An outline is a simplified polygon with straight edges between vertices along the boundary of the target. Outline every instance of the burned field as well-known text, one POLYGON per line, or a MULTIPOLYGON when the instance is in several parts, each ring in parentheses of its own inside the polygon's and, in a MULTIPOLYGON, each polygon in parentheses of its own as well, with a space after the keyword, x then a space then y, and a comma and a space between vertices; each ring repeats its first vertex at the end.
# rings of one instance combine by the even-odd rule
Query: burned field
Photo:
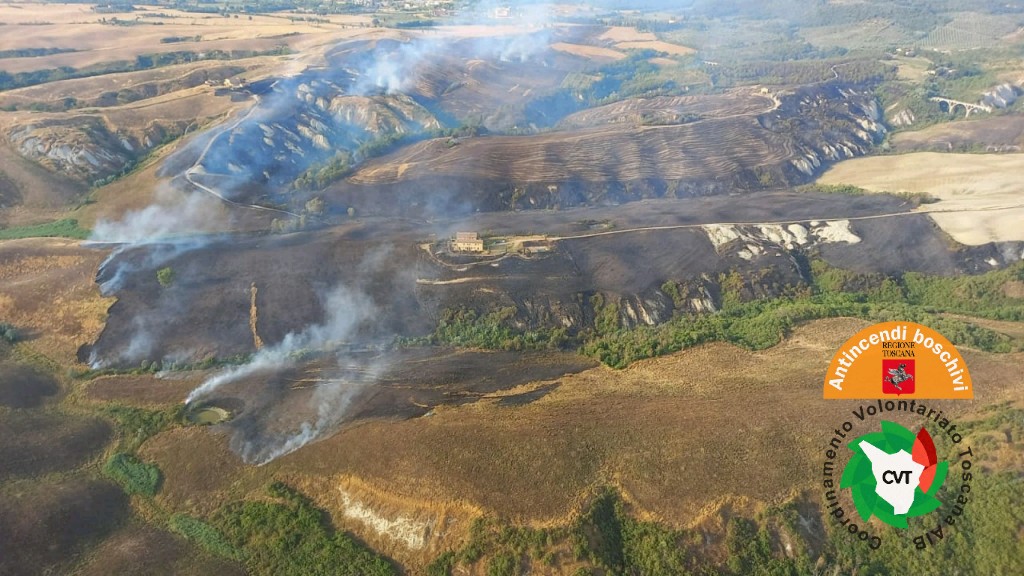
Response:
POLYGON ((0 478, 9 478, 13 476, 34 476, 74 468, 99 455, 110 439, 112 431, 108 423, 98 419, 35 411, 27 412, 18 411, 5 414, 0 429, 6 439, 0 449, 0 478))
POLYGON ((423 348, 376 352, 323 354, 322 358, 260 369, 221 385, 193 401, 190 418, 207 420, 196 424, 213 424, 228 434, 232 450, 248 462, 264 462, 280 453, 286 453, 313 440, 334 434, 344 426, 368 420, 401 420, 429 415, 434 409, 464 405, 498 397, 505 391, 537 381, 549 380, 593 367, 595 362, 573 354, 553 352, 499 352, 423 348), (218 418, 213 417, 212 411, 220 412, 218 418))
POLYGON ((483 312, 502 307, 514 307, 517 323, 531 327, 562 325, 578 331, 594 321, 586 300, 597 292, 612 298, 668 302, 659 289, 666 280, 704 281, 713 292, 714 276, 735 269, 746 275, 770 268, 781 284, 801 282, 801 265, 787 254, 794 247, 820 256, 836 266, 862 271, 912 270, 939 275, 986 270, 985 259, 1003 257, 993 246, 968 248, 952 246, 925 215, 907 214, 914 206, 891 196, 860 197, 786 194, 743 198, 728 197, 629 204, 614 208, 539 213, 487 214, 445 222, 370 219, 338 228, 278 236, 195 237, 180 241, 194 249, 171 244, 134 246, 112 257, 99 271, 97 283, 118 301, 109 309, 106 327, 94 344, 80 350, 80 359, 101 366, 135 366, 141 361, 185 365, 212 357, 224 359, 256 352, 256 339, 270 347, 323 321, 326 296, 334 286, 343 286, 354 294, 343 311, 366 316, 339 345, 386 347, 396 338, 429 335, 446 309, 467 308, 483 312), (458 229, 481 229, 495 235, 542 233, 558 239, 550 253, 534 256, 511 254, 499 259, 469 259, 462 266, 439 262, 418 245, 439 240, 458 229), (157 270, 171 268, 177 279, 166 287, 159 284, 157 270), (611 228, 588 229, 580 221, 606 221, 611 228), (800 225, 801 239, 787 231, 786 222, 800 225), (829 221, 835 224, 846 236, 831 238, 829 221), (706 227, 728 217, 733 224, 706 227))
POLYGON ((74 559, 111 532, 130 515, 128 498, 117 485, 106 481, 98 481, 73 475, 64 479, 15 483, 4 486, 0 503, 0 539, 3 543, 4 554, 0 562, 0 570, 12 574, 36 572, 43 567, 70 569, 69 560, 74 559))
POLYGON ((39 406, 56 395, 59 390, 59 386, 53 376, 37 369, 0 359, 0 406, 11 408, 34 408, 39 406))
MULTIPOLYGON (((162 31, 141 23, 126 27, 124 47, 91 38, 77 50, 41 54, 39 62, 96 66, 107 52, 127 56, 129 69, 0 91, 0 221, 9 237, 34 236, 40 221, 59 218, 65 225, 42 229, 89 241, 30 238, 0 241, 0 322, 18 328, 0 349, 0 438, 0 560, 0 572, 310 573, 309 565, 347 567, 368 556, 380 569, 419 574, 436 558, 449 558, 465 574, 498 573, 499 560, 536 573, 573 574, 591 559, 554 534, 577 529, 598 491, 617 492, 625 515, 692 532, 703 557, 722 563, 730 521, 800 500, 812 477, 823 430, 835 417, 817 401, 821 366, 846 333, 879 316, 917 314, 942 322, 985 351, 967 351, 977 378, 1003 378, 968 407, 973 418, 989 406, 1017 401, 1020 332, 1008 321, 1020 299, 1020 242, 957 243, 920 207, 923 197, 808 185, 833 164, 872 153, 889 131, 878 95, 891 66, 872 55, 738 68, 652 32, 577 23, 398 27, 333 15, 257 14, 237 31, 223 15, 195 16, 168 9, 142 9, 137 19, 183 35, 194 17, 202 35, 169 36, 157 52, 146 52, 162 31), (537 539, 507 555, 481 552, 477 538, 494 527, 502 542, 537 539), (962 303, 985 307, 978 322, 962 303), (935 305, 944 296, 960 308, 935 305)), ((897 151, 982 141, 1005 151, 1021 143, 1014 121, 937 128, 890 139, 897 151)), ((767 523, 768 547, 780 557, 791 534, 767 523)), ((53 8, 61 19, 86 18, 78 8, 53 8)), ((1015 428, 998 447, 1003 455, 1019 444, 1015 428)), ((17 70, 32 68, 31 58, 1 58, 17 70)), ((90 32, 109 24, 88 13, 90 32)), ((810 525, 822 515, 808 504, 810 525)))
POLYGON ((606 208, 494 214, 427 223, 403 219, 370 218, 327 229, 283 235, 192 236, 171 242, 130 246, 113 254, 97 274, 100 290, 116 299, 100 338, 79 352, 95 368, 171 370, 220 363, 219 367, 181 379, 117 376, 91 382, 88 397, 163 406, 187 399, 193 423, 210 424, 230 437, 229 447, 247 462, 265 462, 362 421, 418 418, 438 408, 479 402, 532 382, 553 380, 591 367, 593 362, 570 353, 450 350, 443 330, 471 319, 501 318, 498 330, 563 331, 563 338, 592 333, 613 305, 615 326, 636 327, 659 325, 680 315, 707 313, 722 307, 724 276, 738 274, 742 299, 772 298, 807 283, 809 258, 819 258, 833 266, 867 273, 909 271, 943 275, 983 271, 1002 253, 993 245, 969 248, 953 245, 925 215, 913 213, 914 203, 898 197, 826 195, 788 193, 745 198, 741 207, 733 207, 737 197, 647 201, 606 208), (456 229, 485 229, 497 237, 537 233, 539 227, 550 237, 550 249, 539 253, 509 253, 496 257, 462 256, 448 262, 431 251, 456 229), (172 270, 173 280, 161 283, 159 271, 172 270), (766 220, 721 222, 725 216, 766 220))

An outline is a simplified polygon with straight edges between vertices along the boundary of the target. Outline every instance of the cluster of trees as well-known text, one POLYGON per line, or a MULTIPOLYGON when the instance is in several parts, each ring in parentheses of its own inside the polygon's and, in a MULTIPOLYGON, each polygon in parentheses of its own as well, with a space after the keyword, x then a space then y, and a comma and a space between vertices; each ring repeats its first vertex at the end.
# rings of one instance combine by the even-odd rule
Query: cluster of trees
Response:
MULTIPOLYGON (((952 342, 992 352, 1011 352, 1022 345, 1008 336, 945 314, 950 313, 1001 320, 1024 321, 1024 309, 1020 299, 1007 295, 1003 287, 1012 282, 1024 282, 1024 263, 976 276, 940 277, 911 272, 895 276, 858 273, 832 267, 819 259, 809 263, 810 285, 779 286, 772 290, 778 297, 752 299, 748 284, 738 273, 723 274, 716 280, 720 290, 720 312, 696 314, 678 312, 672 320, 656 326, 623 327, 618 303, 598 293, 587 302, 593 311, 593 326, 571 334, 563 328, 519 329, 514 306, 483 313, 464 308, 445 311, 432 335, 426 338, 402 340, 401 345, 433 344, 513 350, 578 347, 580 351, 611 367, 622 368, 638 360, 663 355, 708 342, 726 341, 748 349, 765 349, 778 343, 799 323, 815 319, 843 316, 864 318, 874 321, 906 320, 929 325, 947 336, 952 342)), ((662 288, 681 311, 682 290, 678 283, 666 282, 662 288)))
POLYGON ((293 188, 300 190, 323 189, 329 184, 341 179, 350 174, 353 168, 353 156, 348 150, 341 150, 325 162, 311 166, 296 178, 293 183, 293 188))
POLYGON ((400 340, 399 344, 408 345, 443 345, 517 351, 562 348, 569 342, 568 332, 563 328, 528 330, 517 330, 513 326, 516 309, 512 307, 504 307, 482 315, 469 308, 449 309, 444 311, 433 334, 425 338, 400 340))
POLYGON ((723 87, 752 84, 809 84, 831 80, 838 76, 842 81, 855 84, 866 83, 878 83, 896 78, 896 66, 872 58, 851 60, 822 60, 816 59, 789 61, 765 61, 726 63, 705 66, 705 71, 716 87, 723 87))
POLYGON ((175 278, 175 272, 170 266, 159 269, 156 273, 156 278, 161 287, 166 288, 170 287, 175 278))
POLYGON ((599 492, 586 509, 567 526, 538 529, 508 525, 495 519, 479 518, 471 525, 469 540, 460 550, 442 552, 427 568, 428 576, 449 576, 456 573, 455 568, 465 568, 483 563, 488 576, 510 576, 527 572, 540 566, 556 566, 567 561, 582 565, 573 576, 592 576, 598 574, 621 576, 638 574, 686 576, 692 574, 729 576, 734 575, 794 576, 811 572, 810 560, 804 554, 790 559, 777 552, 767 521, 761 525, 747 518, 733 517, 727 526, 725 542, 729 557, 725 565, 717 565, 706 558, 703 535, 685 530, 675 530, 656 523, 637 520, 628 513, 624 502, 615 490, 607 488, 599 492))
MULTIPOLYGON (((657 326, 624 329, 607 322, 596 322, 593 333, 583 335, 582 351, 613 367, 625 367, 637 360, 662 355, 711 341, 726 341, 750 349, 763 349, 779 343, 796 324, 814 319, 841 316, 859 317, 875 321, 906 320, 929 325, 942 333, 955 343, 995 352, 1009 352, 1021 346, 1006 336, 971 323, 942 315, 948 312, 1002 320, 1024 320, 1024 310, 1019 299, 1008 297, 1002 289, 1006 282, 1024 280, 1024 264, 978 276, 939 277, 910 272, 894 277, 877 274, 861 274, 831 267, 822 261, 815 261, 810 265, 814 285, 778 298, 743 301, 739 285, 730 281, 730 274, 718 278, 722 288, 722 310, 716 314, 683 315, 657 326)), ((602 309, 595 306, 595 313, 600 321, 602 309)))
POLYGON ((561 89, 579 109, 611 102, 621 99, 636 96, 652 96, 678 93, 680 88, 673 79, 672 75, 666 74, 657 66, 650 63, 649 59, 665 54, 652 50, 630 50, 627 58, 604 65, 593 71, 568 74, 561 85, 561 89))
POLYGON ((485 133, 485 129, 479 124, 479 119, 473 119, 465 124, 454 128, 439 130, 429 130, 404 134, 394 133, 383 134, 367 140, 358 146, 354 151, 340 150, 324 162, 314 164, 308 168, 293 181, 292 187, 297 190, 319 190, 349 175, 359 163, 368 159, 386 154, 406 145, 430 138, 447 137, 449 146, 456 144, 456 138, 476 136, 485 133))
POLYGON ((192 42, 197 42, 202 39, 201 35, 197 35, 193 36, 174 36, 164 37, 160 39, 160 43, 169 43, 192 42))
POLYGON ((0 59, 13 58, 35 57, 72 52, 78 51, 72 48, 67 48, 47 47, 45 48, 28 48, 20 49, 0 50, 0 59))
POLYGON ((192 0, 176 0, 172 5, 175 9, 186 12, 214 14, 243 13, 252 14, 302 10, 313 12, 320 15, 364 12, 373 9, 353 2, 343 1, 339 2, 323 0, 246 0, 242 2, 228 5, 214 4, 192 0))

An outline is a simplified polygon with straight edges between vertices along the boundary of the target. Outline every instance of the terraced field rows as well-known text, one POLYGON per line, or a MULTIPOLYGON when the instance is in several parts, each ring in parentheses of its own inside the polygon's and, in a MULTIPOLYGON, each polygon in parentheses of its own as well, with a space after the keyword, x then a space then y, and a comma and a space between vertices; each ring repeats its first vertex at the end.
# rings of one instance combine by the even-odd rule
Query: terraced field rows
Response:
POLYGON ((1001 37, 1011 34, 1017 27, 1013 19, 1003 16, 989 15, 970 12, 957 13, 952 21, 947 24, 932 31, 923 41, 923 46, 941 50, 964 50, 991 47, 999 43, 1001 37))
POLYGON ((724 96, 708 96, 704 95, 661 97, 645 99, 629 99, 602 106, 581 111, 568 116, 560 123, 561 128, 584 127, 615 123, 625 123, 640 124, 645 117, 693 114, 706 118, 723 118, 764 113, 774 108, 775 102, 770 96, 754 94, 747 90, 739 90, 724 96))
POLYGON ((423 142, 370 163, 352 177, 350 181, 361 184, 390 183, 400 179, 433 175, 470 177, 522 182, 604 181, 650 179, 674 180, 723 177, 739 170, 785 162, 792 156, 790 139, 762 129, 753 119, 733 118, 680 125, 637 128, 613 127, 522 137, 501 136, 473 139, 451 149, 439 141, 423 142))

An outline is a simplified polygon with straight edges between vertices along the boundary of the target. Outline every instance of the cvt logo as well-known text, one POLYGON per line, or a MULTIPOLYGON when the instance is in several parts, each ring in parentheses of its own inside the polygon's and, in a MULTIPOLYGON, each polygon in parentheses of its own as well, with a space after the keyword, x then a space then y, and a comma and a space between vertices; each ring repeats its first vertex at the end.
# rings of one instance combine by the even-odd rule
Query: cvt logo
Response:
POLYGON ((881 421, 881 432, 868 433, 850 441, 848 446, 854 453, 841 476, 840 489, 850 488, 854 506, 865 523, 873 516, 893 527, 907 529, 907 519, 928 514, 939 508, 942 504, 935 496, 947 477, 948 462, 937 462, 936 449, 930 435, 923 426, 915 436, 910 430, 893 422, 881 421))

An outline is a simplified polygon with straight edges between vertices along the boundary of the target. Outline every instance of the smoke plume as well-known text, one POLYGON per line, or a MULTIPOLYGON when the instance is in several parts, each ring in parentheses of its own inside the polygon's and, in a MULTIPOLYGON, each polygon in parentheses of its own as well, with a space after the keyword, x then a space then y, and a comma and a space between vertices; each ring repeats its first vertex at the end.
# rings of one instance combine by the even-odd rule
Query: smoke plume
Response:
POLYGON ((324 296, 325 322, 307 327, 299 333, 290 333, 279 343, 260 350, 247 364, 226 369, 207 380, 187 397, 186 404, 192 404, 209 398, 224 386, 261 374, 273 374, 296 366, 305 353, 322 352, 335 354, 339 366, 348 367, 333 377, 328 377, 315 388, 308 407, 308 417, 288 432, 271 434, 245 429, 236 429, 231 445, 246 462, 261 464, 297 449, 315 439, 341 422, 353 397, 376 379, 381 366, 338 350, 356 339, 358 331, 375 318, 378 311, 371 298, 363 292, 339 285, 324 296))

